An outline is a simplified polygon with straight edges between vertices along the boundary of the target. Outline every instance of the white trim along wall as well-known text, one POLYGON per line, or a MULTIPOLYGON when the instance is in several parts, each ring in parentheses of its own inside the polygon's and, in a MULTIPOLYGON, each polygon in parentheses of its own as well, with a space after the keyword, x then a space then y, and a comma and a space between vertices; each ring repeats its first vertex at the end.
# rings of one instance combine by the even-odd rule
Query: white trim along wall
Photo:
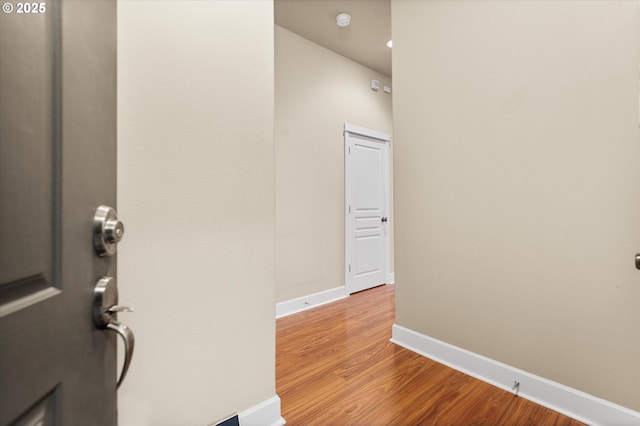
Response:
POLYGON ((274 396, 253 407, 239 413, 238 418, 240 426, 282 426, 287 422, 281 416, 281 410, 280 399, 276 394, 274 396))
POLYGON ((293 299, 277 303, 276 306, 276 318, 279 318, 297 313, 309 309, 346 298, 349 295, 346 291, 346 286, 341 286, 335 288, 319 292, 293 299))
POLYGON ((440 363, 507 391, 514 392, 512 388, 515 382, 519 383, 517 394, 521 397, 587 424, 608 426, 613 425, 640 425, 640 413, 561 384, 466 350, 419 333, 404 327, 394 324, 392 330, 392 342, 440 363))

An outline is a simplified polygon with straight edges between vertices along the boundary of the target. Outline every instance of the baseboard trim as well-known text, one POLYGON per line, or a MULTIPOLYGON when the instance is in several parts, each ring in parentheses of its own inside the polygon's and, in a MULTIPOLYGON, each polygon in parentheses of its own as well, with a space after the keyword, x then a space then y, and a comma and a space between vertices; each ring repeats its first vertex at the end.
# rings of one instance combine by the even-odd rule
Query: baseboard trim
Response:
POLYGON ((286 422, 281 416, 281 405, 279 396, 274 394, 274 396, 238 414, 240 426, 283 426, 286 422))
POLYGON ((327 290, 290 300, 277 303, 276 306, 276 318, 279 318, 293 314, 345 298, 348 296, 345 286, 342 286, 327 290))
POLYGON ((392 273, 388 273, 387 280, 386 284, 394 284, 395 282, 395 273, 391 272, 392 273))
POLYGON ((592 425, 640 425, 640 413, 558 383, 433 338, 395 324, 392 328, 392 336, 391 341, 412 351, 483 381, 510 392, 515 381, 519 382, 519 396, 584 423, 592 425))

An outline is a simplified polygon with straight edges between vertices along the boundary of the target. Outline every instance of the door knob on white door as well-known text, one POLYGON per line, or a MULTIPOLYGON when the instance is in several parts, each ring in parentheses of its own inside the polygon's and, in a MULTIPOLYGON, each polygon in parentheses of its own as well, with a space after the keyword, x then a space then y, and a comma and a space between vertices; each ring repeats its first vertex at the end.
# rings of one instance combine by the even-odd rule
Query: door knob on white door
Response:
POLYGON ((388 220, 388 218, 386 217, 382 217, 381 220, 381 222, 386 223, 388 220))
POLYGON ((102 277, 94 287, 93 317, 95 325, 100 329, 106 329, 114 331, 120 335, 123 339, 125 352, 125 358, 120 376, 117 383, 117 388, 119 388, 129 368, 132 359, 134 347, 134 335, 131 329, 124 324, 116 320, 115 315, 119 312, 133 312, 132 308, 125 306, 117 305, 118 298, 117 287, 115 278, 111 277, 102 277))

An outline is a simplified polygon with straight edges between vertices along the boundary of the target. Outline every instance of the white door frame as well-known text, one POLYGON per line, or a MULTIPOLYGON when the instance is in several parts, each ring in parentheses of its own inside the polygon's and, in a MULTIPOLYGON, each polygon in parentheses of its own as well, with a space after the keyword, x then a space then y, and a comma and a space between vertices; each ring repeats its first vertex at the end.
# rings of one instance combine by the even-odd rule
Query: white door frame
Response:
POLYGON ((390 136, 385 133, 351 124, 345 122, 344 129, 345 182, 345 287, 347 294, 351 294, 352 282, 352 275, 350 265, 353 257, 352 236, 352 222, 350 219, 350 210, 351 200, 355 197, 352 193, 351 171, 353 166, 350 160, 349 152, 351 145, 348 141, 349 135, 357 135, 367 137, 370 141, 380 143, 386 145, 386 149, 383 149, 384 161, 386 165, 383 172, 384 188, 384 210, 383 215, 388 218, 387 226, 384 227, 384 239, 385 243, 384 256, 384 275, 388 282, 390 274, 390 228, 392 219, 390 216, 390 171, 389 156, 390 136))

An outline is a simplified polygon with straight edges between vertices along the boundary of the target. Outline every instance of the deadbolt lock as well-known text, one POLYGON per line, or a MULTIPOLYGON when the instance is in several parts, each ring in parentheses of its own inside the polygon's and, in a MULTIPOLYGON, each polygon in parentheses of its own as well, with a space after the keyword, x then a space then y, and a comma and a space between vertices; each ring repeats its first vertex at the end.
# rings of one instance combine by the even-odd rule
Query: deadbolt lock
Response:
POLYGON ((96 211, 93 223, 93 243, 97 254, 102 257, 107 256, 111 256, 116 253, 118 243, 122 238, 124 234, 124 225, 117 217, 115 210, 105 205, 100 205, 96 211))

